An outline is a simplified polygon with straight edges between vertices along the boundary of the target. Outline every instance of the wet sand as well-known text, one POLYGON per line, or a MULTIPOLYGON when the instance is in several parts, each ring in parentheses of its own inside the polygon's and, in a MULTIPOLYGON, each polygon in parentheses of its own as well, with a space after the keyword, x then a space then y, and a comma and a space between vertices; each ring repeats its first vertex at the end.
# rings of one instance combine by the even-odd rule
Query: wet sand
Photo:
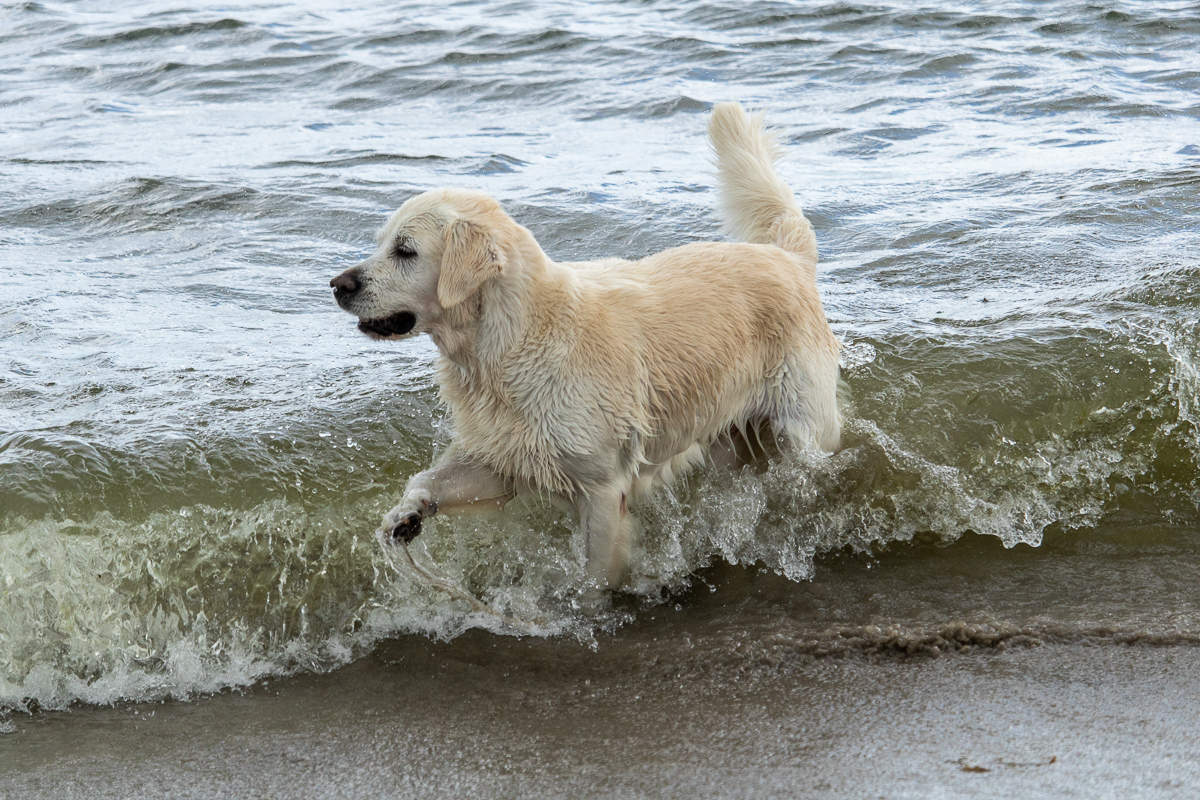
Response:
POLYGON ((1 739, 0 795, 13 798, 184 797, 419 797, 710 796, 733 797, 1194 797, 1200 786, 1200 650, 1187 648, 1057 646, 916 660, 815 659, 765 686, 734 673, 714 674, 701 683, 672 684, 667 662, 656 686, 643 686, 619 672, 577 671, 583 658, 537 642, 518 659, 474 636, 446 647, 399 641, 376 656, 333 674, 282 681, 239 695, 120 709, 84 710, 18 723, 18 732, 1 739))
POLYGON ((1195 797, 1200 790, 1200 648, 1186 636, 1129 638, 1120 625, 1057 627, 1021 619, 1020 605, 1068 604, 1063 580, 1088 570, 1074 545, 997 552, 981 540, 875 563, 849 558, 827 560, 809 585, 724 567, 716 593, 701 588, 679 604, 641 612, 636 623, 600 638, 594 650, 575 641, 516 639, 474 632, 446 644, 412 636, 384 642, 372 655, 334 673, 275 680, 247 691, 201 699, 16 717, 15 732, 0 737, 0 796, 7 798, 191 797, 662 797, 1195 797), (981 555, 988 568, 975 593, 962 591, 961 579, 981 555), (887 607, 903 622, 877 625, 887 607), (968 609, 976 603, 988 607, 989 623, 968 609))

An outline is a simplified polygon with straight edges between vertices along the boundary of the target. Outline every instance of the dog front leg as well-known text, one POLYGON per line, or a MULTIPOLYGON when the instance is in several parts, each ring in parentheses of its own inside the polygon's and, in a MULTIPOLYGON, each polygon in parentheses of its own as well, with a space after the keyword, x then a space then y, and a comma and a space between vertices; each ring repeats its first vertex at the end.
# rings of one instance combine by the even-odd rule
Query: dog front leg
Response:
POLYGON ((625 493, 620 488, 606 487, 586 494, 579 500, 579 517, 586 539, 588 580, 593 592, 616 588, 623 582, 628 567, 630 547, 625 493))
POLYGON ((379 534, 384 538, 409 542, 419 534, 423 519, 439 512, 478 508, 500 509, 514 494, 511 483, 489 467, 470 462, 450 452, 434 466, 411 477, 400 503, 385 514, 379 534))

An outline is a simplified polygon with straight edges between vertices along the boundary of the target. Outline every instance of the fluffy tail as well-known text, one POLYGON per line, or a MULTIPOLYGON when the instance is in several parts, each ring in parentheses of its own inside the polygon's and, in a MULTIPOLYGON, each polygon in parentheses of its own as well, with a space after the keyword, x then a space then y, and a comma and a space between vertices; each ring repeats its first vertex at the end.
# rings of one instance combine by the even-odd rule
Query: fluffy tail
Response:
POLYGON ((803 257, 815 266, 817 259, 816 239, 811 226, 796 202, 792 192, 776 173, 774 163, 780 152, 773 137, 764 130, 761 114, 748 115, 738 103, 720 103, 713 109, 709 124, 709 135, 718 166, 719 192, 727 229, 735 237, 753 243, 772 244, 803 257))

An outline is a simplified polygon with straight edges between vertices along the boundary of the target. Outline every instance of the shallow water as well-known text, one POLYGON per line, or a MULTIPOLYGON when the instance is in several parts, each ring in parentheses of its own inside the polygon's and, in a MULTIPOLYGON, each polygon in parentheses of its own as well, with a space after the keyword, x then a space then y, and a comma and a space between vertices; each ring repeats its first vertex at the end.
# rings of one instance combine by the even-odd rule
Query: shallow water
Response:
MULTIPOLYGON (((777 573, 799 588, 829 554, 849 547, 888 573, 899 561, 947 570, 928 545, 974 534, 1041 549, 1062 593, 989 621, 1019 636, 1195 643, 1200 631, 1194 568, 1200 553, 1200 253, 1200 5, 1014 4, 913 11, 903 4, 678 4, 457 3, 446 6, 225 4, 211 8, 150 3, 122 11, 31 2, 0 8, 0 675, 0 711, 193 695, 289 672, 330 669, 366 654, 382 639, 416 632, 451 638, 472 627, 512 631, 409 578, 379 552, 369 532, 445 436, 426 341, 371 343, 330 300, 327 280, 363 256, 386 213, 412 194, 437 184, 476 187, 495 195, 559 259, 630 256, 720 235, 703 125, 712 102, 735 98, 766 111, 786 150, 781 168, 818 230, 825 309, 845 348, 847 449, 827 461, 698 474, 645 509, 629 595, 599 621, 576 612, 582 565, 569 518, 527 502, 499 516, 434 520, 415 551, 495 606, 585 643, 650 611, 705 580, 729 603, 750 602, 742 571, 703 570, 722 561, 777 573), (1061 540, 1101 556, 1084 575, 1041 545, 1061 540)), ((852 616, 836 639, 870 651, 875 629, 940 630, 939 607, 881 603, 852 616)), ((988 549, 955 547, 951 569, 988 570, 988 549)), ((788 612, 821 632, 827 609, 799 605, 788 612)), ((961 600, 974 590, 967 577, 946 589, 961 600)), ((779 614, 762 611, 760 632, 768 637, 779 614)))

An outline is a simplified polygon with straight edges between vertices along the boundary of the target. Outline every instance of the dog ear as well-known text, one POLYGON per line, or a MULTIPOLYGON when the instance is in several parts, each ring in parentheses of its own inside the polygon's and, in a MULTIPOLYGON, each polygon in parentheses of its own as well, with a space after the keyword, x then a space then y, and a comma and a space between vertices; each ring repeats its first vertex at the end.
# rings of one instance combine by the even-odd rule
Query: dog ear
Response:
POLYGON ((437 290, 438 302, 445 309, 460 303, 476 291, 486 281, 501 274, 504 264, 504 257, 492 236, 481 225, 461 219, 451 224, 447 229, 437 290))

